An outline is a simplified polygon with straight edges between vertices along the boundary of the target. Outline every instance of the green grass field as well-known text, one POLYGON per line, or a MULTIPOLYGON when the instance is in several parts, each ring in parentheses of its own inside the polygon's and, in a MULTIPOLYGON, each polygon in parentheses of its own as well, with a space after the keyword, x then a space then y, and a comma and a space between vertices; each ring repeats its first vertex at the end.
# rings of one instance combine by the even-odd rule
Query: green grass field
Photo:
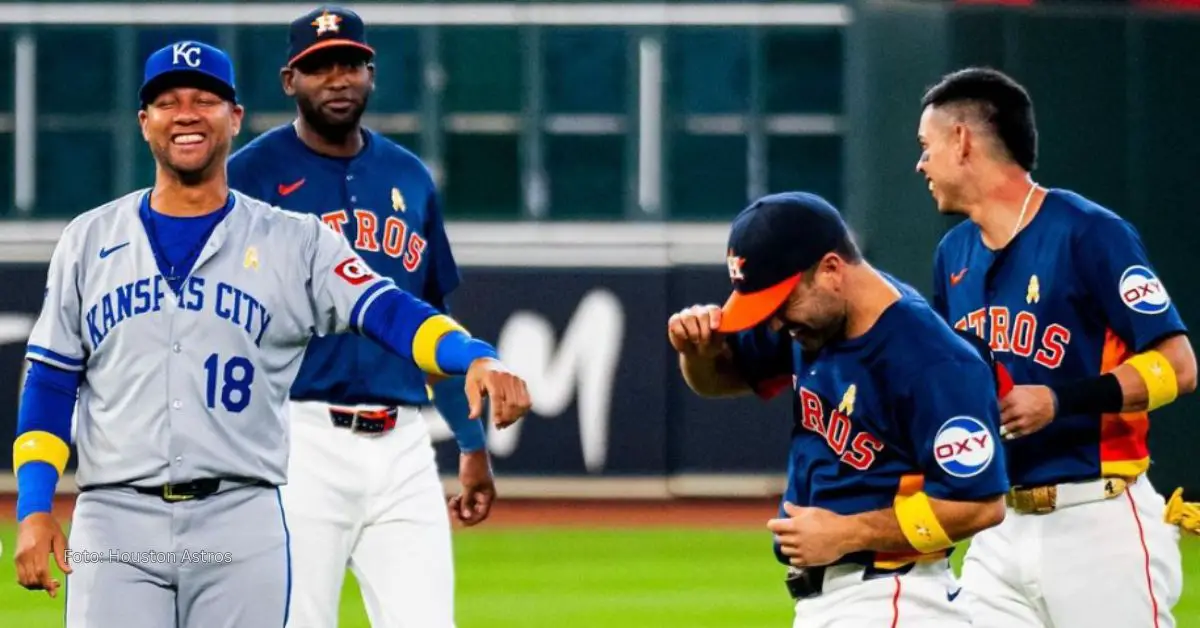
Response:
MULTIPOLYGON (((559 529, 476 530, 456 535, 459 628, 660 628, 665 626, 695 628, 777 628, 790 625, 791 607, 780 581, 780 570, 770 562, 768 540, 760 531, 626 530, 559 529)), ((39 592, 26 592, 16 584, 10 552, 14 545, 14 526, 4 525, 0 531, 5 550, 0 566, 0 626, 30 628, 62 626, 62 603, 39 592)), ((1188 537, 1182 550, 1185 558, 1185 593, 1176 610, 1179 627, 1200 626, 1200 540, 1188 537)), ((342 606, 341 628, 368 628, 368 624, 352 578, 348 579, 342 606)))

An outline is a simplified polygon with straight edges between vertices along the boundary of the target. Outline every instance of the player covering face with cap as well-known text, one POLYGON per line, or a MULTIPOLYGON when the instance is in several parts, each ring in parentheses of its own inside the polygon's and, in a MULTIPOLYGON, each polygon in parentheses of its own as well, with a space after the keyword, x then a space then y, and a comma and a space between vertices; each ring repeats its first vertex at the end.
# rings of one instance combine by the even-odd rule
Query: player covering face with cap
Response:
MULTIPOLYGON (((877 279, 876 286, 887 285, 864 263, 842 220, 829 204, 813 202, 802 212, 752 211, 774 199, 768 198, 758 203, 735 222, 731 239, 735 246, 728 251, 727 263, 734 290, 719 315, 717 332, 733 332, 749 328, 769 319, 775 330, 787 333, 807 350, 816 350, 846 335, 852 297, 861 282, 877 279), (804 234, 800 241, 793 239, 796 234, 804 234)), ((816 198, 804 193, 780 196, 784 200, 808 201, 816 198)))
POLYGON ((724 305, 696 305, 669 318, 668 338, 680 356, 680 370, 689 387, 704 397, 790 393, 794 416, 787 486, 778 517, 766 523, 774 536, 776 559, 790 566, 787 587, 796 603, 796 626, 850 628, 905 625, 956 628, 970 625, 964 610, 953 604, 958 592, 947 558, 954 544, 1003 519, 1003 495, 1008 488, 1002 456, 997 455, 998 411, 996 396, 1000 380, 982 351, 943 323, 914 290, 865 262, 838 212, 825 200, 808 193, 785 193, 761 198, 734 219, 726 259, 734 291, 724 305))

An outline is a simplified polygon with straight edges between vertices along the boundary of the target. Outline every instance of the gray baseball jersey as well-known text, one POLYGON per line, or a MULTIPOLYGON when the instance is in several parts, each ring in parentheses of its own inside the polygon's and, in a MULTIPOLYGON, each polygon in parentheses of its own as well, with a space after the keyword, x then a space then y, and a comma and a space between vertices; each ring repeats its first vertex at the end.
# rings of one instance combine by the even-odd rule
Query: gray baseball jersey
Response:
POLYGON ((314 335, 356 330, 367 308, 384 291, 397 289, 393 283, 371 272, 342 237, 311 216, 279 209, 233 191, 234 206, 215 228, 176 295, 161 271, 140 217, 150 190, 139 190, 79 216, 66 226, 50 262, 44 305, 30 337, 27 357, 64 369, 85 371, 76 411, 77 481, 83 487, 114 482, 150 486, 227 475, 262 479, 279 485, 285 482, 289 444, 285 402, 308 340, 314 335))

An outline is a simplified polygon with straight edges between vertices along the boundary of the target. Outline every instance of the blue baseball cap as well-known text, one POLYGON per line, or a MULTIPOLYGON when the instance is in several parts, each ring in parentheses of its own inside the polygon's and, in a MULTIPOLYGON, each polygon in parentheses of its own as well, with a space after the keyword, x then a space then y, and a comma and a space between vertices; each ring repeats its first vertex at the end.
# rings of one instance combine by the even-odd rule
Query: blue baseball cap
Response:
POLYGON ((787 192, 762 197, 740 212, 733 222, 728 242, 727 264, 734 291, 723 307, 719 332, 736 332, 751 328, 763 322, 782 306, 805 271, 836 249, 849 235, 849 230, 841 215, 829 202, 817 195, 805 192, 787 192))
POLYGON ((367 42, 364 22, 358 14, 346 8, 335 6, 321 6, 293 20, 289 30, 289 47, 287 55, 287 65, 292 66, 306 56, 319 50, 340 47, 358 51, 369 60, 374 57, 375 51, 367 42))
POLYGON ((233 103, 237 103, 233 65, 228 55, 220 49, 205 43, 193 41, 180 41, 161 48, 150 55, 146 60, 143 83, 139 91, 139 97, 143 107, 165 90, 182 86, 193 87, 210 91, 233 103))

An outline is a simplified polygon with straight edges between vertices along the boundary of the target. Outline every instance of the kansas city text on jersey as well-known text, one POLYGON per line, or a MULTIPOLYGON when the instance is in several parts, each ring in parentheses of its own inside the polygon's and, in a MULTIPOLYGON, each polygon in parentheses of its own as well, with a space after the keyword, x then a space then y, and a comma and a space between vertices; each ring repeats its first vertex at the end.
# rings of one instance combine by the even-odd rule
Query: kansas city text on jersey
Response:
MULTIPOLYGON (((225 282, 218 282, 207 289, 204 277, 193 276, 184 283, 179 294, 178 305, 183 310, 200 312, 208 306, 216 316, 242 328, 253 339, 255 346, 261 346, 261 340, 272 319, 263 302, 242 289, 225 282)), ((117 325, 132 318, 161 310, 170 290, 162 274, 128 283, 102 295, 98 301, 89 307, 85 316, 88 336, 95 350, 117 325)))

